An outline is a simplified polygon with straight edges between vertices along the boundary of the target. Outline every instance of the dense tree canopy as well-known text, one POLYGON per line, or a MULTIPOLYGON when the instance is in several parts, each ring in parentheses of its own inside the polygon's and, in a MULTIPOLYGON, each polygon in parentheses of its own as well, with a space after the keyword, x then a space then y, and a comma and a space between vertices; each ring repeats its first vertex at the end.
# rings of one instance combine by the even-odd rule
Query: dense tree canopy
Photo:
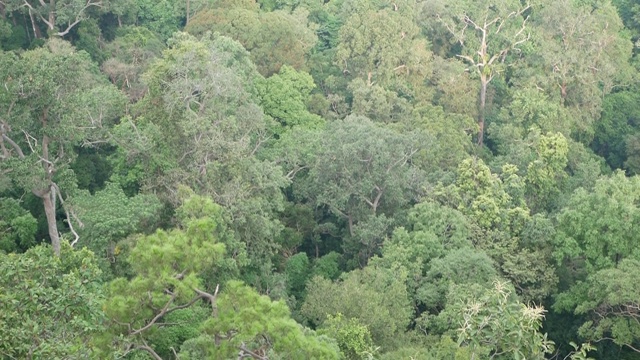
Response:
POLYGON ((426 1, 404 0, 0 0, 0 358, 21 359, 470 359, 640 359, 640 243, 640 104, 639 67, 640 5, 636 0, 426 1))

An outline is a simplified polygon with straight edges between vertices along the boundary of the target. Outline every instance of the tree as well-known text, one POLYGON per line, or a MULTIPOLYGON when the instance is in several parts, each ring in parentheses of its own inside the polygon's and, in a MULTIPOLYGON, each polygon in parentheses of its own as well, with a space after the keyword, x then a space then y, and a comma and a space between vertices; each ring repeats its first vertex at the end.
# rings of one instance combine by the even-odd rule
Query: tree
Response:
MULTIPOLYGON (((3 172, 12 178, 17 187, 31 192, 42 200, 47 220, 49 233, 55 254, 60 254, 60 239, 56 219, 57 200, 63 203, 76 186, 74 176, 68 165, 74 158, 74 146, 91 146, 105 141, 105 132, 119 115, 125 100, 120 93, 100 76, 97 68, 85 52, 75 52, 69 44, 61 40, 53 39, 48 41, 46 47, 26 52, 19 57, 11 53, 1 53, 4 72, 1 76, 7 90, 2 99, 2 117, 0 125, 2 140, 0 145, 3 155, 0 166, 3 172)), ((70 215, 67 211, 67 224, 73 232, 70 215)))
POLYGON ((103 296, 99 282, 100 273, 92 253, 86 250, 74 251, 67 243, 61 247, 62 256, 59 258, 53 255, 49 246, 40 245, 30 249, 24 254, 0 254, 0 334, 0 355, 5 358, 38 359, 45 358, 86 359, 95 357, 96 337, 104 331, 103 323, 104 315, 100 307, 103 296))
MULTIPOLYGON (((519 293, 528 300, 542 300, 554 290, 557 280, 552 263, 551 243, 554 233, 548 221, 542 221, 539 216, 532 216, 525 200, 525 180, 519 176, 517 167, 507 164, 503 166, 501 176, 492 173, 481 159, 467 159, 460 164, 455 184, 445 187, 440 185, 432 195, 443 204, 450 206, 464 214, 473 225, 472 240, 475 247, 484 250, 499 266, 502 276, 512 281, 519 293)), ((553 148, 549 155, 557 154, 553 148)))
POLYGON ((366 118, 354 116, 344 120, 331 123, 320 137, 320 143, 314 161, 310 165, 310 183, 308 190, 318 204, 327 205, 332 211, 349 221, 349 231, 353 232, 353 225, 367 214, 378 215, 383 208, 394 209, 406 204, 411 197, 412 184, 415 180, 415 173, 410 164, 412 157, 422 148, 417 139, 375 124, 366 118))
POLYGON ((313 278, 307 285, 307 297, 300 314, 317 326, 323 325, 330 316, 335 316, 339 313, 348 318, 353 318, 368 328, 375 344, 381 346, 385 350, 390 350, 399 345, 398 339, 405 331, 411 318, 412 310, 405 284, 406 272, 389 270, 376 266, 368 266, 363 269, 359 269, 343 275, 342 279, 335 282, 319 277, 313 278))
POLYGON ((217 302, 216 316, 208 319, 201 327, 201 332, 205 334, 186 342, 181 349, 180 358, 190 359, 215 358, 236 358, 234 357, 261 359, 271 358, 294 359, 339 359, 339 353, 331 339, 321 336, 303 327, 291 319, 289 309, 283 301, 273 301, 264 295, 260 295, 253 289, 237 281, 232 281, 227 283, 217 302))
POLYGON ((579 189, 574 192, 565 208, 558 215, 558 232, 556 240, 556 257, 558 261, 567 261, 575 264, 573 268, 591 273, 599 270, 617 266, 621 260, 630 256, 637 256, 635 235, 633 229, 640 220, 640 208, 636 205, 640 194, 640 177, 627 178, 622 171, 618 171, 610 177, 603 177, 597 181, 592 193, 584 189, 579 189))
POLYGON ((107 74, 112 83, 117 86, 128 95, 131 101, 137 101, 141 99, 148 89, 146 85, 142 82, 141 76, 155 59, 161 56, 162 50, 166 47, 163 43, 155 34, 145 27, 123 27, 118 29, 115 39, 106 45, 105 50, 111 56, 101 64, 102 71, 107 74))
POLYGON ((289 310, 283 302, 274 302, 238 281, 230 281, 225 284, 217 283, 210 291, 200 277, 212 268, 214 274, 223 274, 233 266, 240 266, 239 251, 228 246, 229 231, 224 224, 221 207, 207 198, 192 196, 178 210, 178 215, 181 220, 181 228, 168 231, 158 230, 155 234, 140 237, 129 256, 129 262, 135 275, 131 279, 119 278, 110 282, 104 308, 109 320, 109 332, 104 334, 102 341, 106 346, 104 352, 110 352, 112 344, 116 346, 116 353, 123 355, 136 352, 145 352, 155 359, 162 359, 151 344, 163 339, 156 336, 160 328, 180 327, 181 323, 168 323, 169 316, 184 309, 202 306, 208 307, 208 316, 198 319, 198 330, 191 339, 179 338, 174 346, 181 349, 181 358, 228 358, 240 353, 264 356, 271 352, 290 358, 337 359, 337 353, 331 346, 315 337, 304 333, 303 329, 290 318, 289 310))
POLYGON ((0 198, 0 251, 8 253, 25 251, 35 243, 35 234, 37 230, 37 221, 29 212, 21 207, 19 201, 9 198, 0 198))
POLYGON ((522 83, 528 86, 533 83, 560 104, 569 109, 575 120, 574 134, 589 142, 593 136, 592 124, 600 117, 603 98, 616 86, 630 83, 633 75, 629 63, 633 45, 627 37, 615 8, 610 1, 594 2, 578 2, 567 0, 546 2, 532 14, 531 25, 535 30, 533 53, 524 54, 535 71, 531 75, 521 78, 522 83))
POLYGON ((260 104, 266 115, 270 116, 279 123, 280 126, 273 129, 276 134, 279 134, 294 126, 299 126, 305 128, 319 128, 324 124, 324 120, 320 116, 310 113, 307 109, 306 103, 312 90, 316 87, 311 76, 305 72, 297 71, 293 68, 287 65, 283 65, 278 73, 273 75, 266 79, 257 82, 256 87, 260 104))
POLYGON ((31 23, 35 38, 40 38, 42 37, 37 20, 41 22, 45 25, 50 36, 54 36, 62 37, 66 35, 77 25, 82 21, 87 19, 92 12, 97 12, 104 11, 109 5, 109 0, 50 0, 46 2, 43 0, 36 1, 32 0, 9 0, 9 10, 21 10, 27 12, 31 20, 31 23))
MULTIPOLYGON (((224 258, 225 245, 217 240, 226 232, 221 216, 221 208, 209 200, 200 216, 208 217, 186 218, 182 229, 175 229, 169 232, 159 230, 154 234, 138 238, 128 260, 135 275, 132 279, 118 278, 113 280, 108 284, 107 297, 104 308, 110 322, 109 333, 105 333, 104 343, 109 345, 104 351, 111 351, 110 344, 114 343, 116 350, 124 354, 139 350, 146 351, 156 359, 160 358, 152 347, 148 346, 148 335, 161 325, 163 317, 175 311, 189 307, 202 300, 215 311, 218 288, 210 293, 204 289, 198 275, 208 268, 216 265, 224 258)), ((192 198, 186 205, 200 200, 192 198)))
POLYGON ((640 305, 637 288, 634 281, 634 276, 640 268, 640 262, 636 259, 623 259, 617 267, 602 270, 592 275, 581 285, 584 297, 582 302, 575 309, 575 315, 586 315, 588 319, 579 329, 579 334, 586 339, 596 342, 607 340, 613 341, 616 345, 624 347, 636 353, 640 353, 638 346, 640 339, 640 326, 638 322, 640 315, 640 305))
MULTIPOLYGON (((546 335, 539 333, 545 313, 544 307, 536 306, 529 307, 513 298, 514 292, 508 283, 496 281, 493 288, 484 292, 481 297, 472 299, 458 298, 457 303, 461 310, 458 343, 472 349, 472 360, 477 355, 481 356, 483 352, 492 359, 543 359, 545 354, 553 352, 553 342, 548 340, 546 335)), ((453 297, 458 297, 459 293, 452 291, 453 297)))
POLYGON ((301 179, 300 193, 319 207, 325 207, 341 221, 347 222, 347 238, 351 238, 355 244, 351 250, 360 256, 356 259, 361 264, 376 251, 386 233, 390 223, 390 216, 413 199, 421 181, 421 172, 410 164, 416 153, 426 145, 417 134, 402 134, 388 128, 375 124, 365 117, 349 116, 345 120, 335 121, 329 124, 323 132, 315 136, 310 159, 305 163, 309 170, 305 178, 301 179))
POLYGON ((246 52, 240 44, 226 37, 212 35, 199 40, 185 33, 177 33, 170 41, 170 48, 164 51, 162 59, 154 63, 145 75, 150 91, 139 104, 139 117, 120 122, 116 142, 121 145, 123 161, 130 168, 139 167, 142 171, 142 186, 157 191, 161 198, 176 206, 179 201, 177 189, 179 185, 189 186, 196 194, 209 196, 228 210, 232 225, 242 241, 246 241, 250 255, 260 262, 277 247, 274 241, 283 226, 271 214, 284 208, 281 190, 288 182, 279 167, 271 161, 258 159, 256 155, 270 138, 265 117, 257 102, 255 83, 260 77, 246 52))
POLYGON ((426 2, 424 11, 430 15, 434 24, 438 24, 442 29, 435 29, 431 31, 442 31, 449 33, 447 37, 458 43, 461 50, 456 56, 468 64, 480 79, 480 86, 478 98, 478 145, 483 146, 485 126, 485 113, 487 97, 487 87, 496 75, 500 74, 509 55, 520 51, 518 47, 530 39, 527 27, 528 14, 531 8, 528 3, 524 5, 519 1, 503 1, 494 4, 473 1, 452 3, 446 2, 426 2))
POLYGON ((365 326, 360 324, 356 318, 346 319, 340 312, 334 316, 328 316, 321 331, 336 339, 340 348, 341 352, 347 360, 363 360, 372 358, 376 354, 378 349, 373 343, 369 329, 365 326))
POLYGON ((288 65, 298 70, 304 69, 306 55, 315 45, 317 38, 308 23, 308 11, 301 8, 292 13, 281 10, 270 12, 260 12, 255 3, 251 4, 244 4, 240 2, 225 5, 220 3, 212 9, 202 11, 192 18, 185 30, 193 35, 200 36, 209 31, 215 31, 239 41, 250 53, 251 58, 262 75, 269 76, 278 72, 283 65, 288 65))
POLYGON ((344 24, 340 29, 338 43, 335 56, 336 65, 340 66, 345 74, 362 79, 368 87, 378 85, 392 90, 408 92, 413 97, 426 100, 421 94, 424 90, 423 82, 431 70, 431 54, 428 49, 429 45, 425 39, 420 37, 420 31, 414 20, 414 6, 407 3, 397 2, 379 10, 373 5, 351 12, 349 17, 345 19, 344 24))
MULTIPOLYGON (((116 243, 132 234, 142 232, 147 228, 152 228, 157 222, 161 204, 156 196, 139 194, 129 199, 118 185, 108 182, 104 190, 99 191, 92 195, 85 191, 80 192, 67 205, 72 208, 77 216, 82 219, 82 225, 77 230, 80 237, 77 246, 86 247, 96 254, 98 263, 105 270, 106 265, 116 261, 117 254, 116 243)), ((104 271, 107 276, 112 275, 104 271)))
POLYGON ((591 192, 581 188, 575 191, 564 208, 557 216, 556 258, 562 266, 561 281, 565 290, 556 296, 554 309, 584 316, 582 325, 579 332, 585 339, 597 341, 612 338, 616 345, 624 345, 636 352, 638 342, 634 293, 636 288, 630 284, 631 276, 637 269, 637 260, 640 259, 633 230, 640 220, 640 213, 637 205, 640 194, 640 180, 636 177, 627 178, 622 171, 618 171, 611 176, 599 178, 591 192))

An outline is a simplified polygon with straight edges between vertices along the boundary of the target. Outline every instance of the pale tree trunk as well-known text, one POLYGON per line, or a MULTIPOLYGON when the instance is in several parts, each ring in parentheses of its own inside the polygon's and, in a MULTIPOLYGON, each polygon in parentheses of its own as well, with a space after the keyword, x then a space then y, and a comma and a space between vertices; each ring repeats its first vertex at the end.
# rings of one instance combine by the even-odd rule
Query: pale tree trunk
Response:
MULTIPOLYGON (((56 195, 53 183, 53 175, 54 171, 53 164, 50 160, 49 151, 50 140, 47 135, 44 135, 42 139, 42 163, 45 173, 47 185, 46 189, 36 194, 38 196, 42 198, 48 225, 48 229, 53 249, 56 256, 60 257, 60 240, 57 225, 55 211, 56 213, 56 195)), ((47 128, 48 114, 48 109, 45 109, 42 117, 42 125, 45 130, 47 128)))
POLYGON ((478 129, 478 138, 477 143, 479 146, 483 146, 484 131, 485 125, 485 120, 486 98, 486 94, 489 81, 490 81, 485 74, 481 74, 481 84, 479 98, 478 129))
POLYGON ((50 236, 53 249, 55 255, 59 257, 60 255, 61 247, 59 235, 57 225, 55 211, 56 204, 55 199, 55 194, 50 187, 49 191, 43 194, 42 198, 46 216, 48 227, 48 231, 50 236))
POLYGON ((186 25, 190 24, 189 23, 190 17, 190 0, 186 0, 186 25))
POLYGON ((35 39, 39 39, 43 37, 42 36, 39 28, 35 21, 31 8, 28 12, 29 14, 30 20, 35 39))
POLYGON ((56 7, 55 0, 50 0, 50 10, 48 16, 48 26, 50 31, 53 32, 55 29, 55 9, 56 7))

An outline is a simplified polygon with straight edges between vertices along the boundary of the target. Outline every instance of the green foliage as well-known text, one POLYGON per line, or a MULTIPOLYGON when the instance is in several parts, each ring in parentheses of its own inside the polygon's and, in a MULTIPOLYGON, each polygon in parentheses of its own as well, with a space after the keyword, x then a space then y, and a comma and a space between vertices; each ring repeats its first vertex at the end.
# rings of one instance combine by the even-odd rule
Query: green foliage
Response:
MULTIPOLYGON (((458 170, 458 177, 455 183, 446 187, 440 186, 436 189, 435 197, 443 203, 457 209, 469 219, 474 229, 472 239, 476 247, 485 251, 497 264, 502 275, 513 282, 527 300, 533 299, 540 300, 553 291, 557 282, 551 262, 551 232, 547 229, 548 224, 531 217, 529 208, 524 200, 525 181, 517 174, 517 167, 509 164, 503 166, 501 177, 495 174, 479 159, 468 159, 461 163, 458 170)), ((553 148, 549 152, 551 158, 557 154, 553 148)))
POLYGON ((431 62, 431 54, 428 50, 429 45, 425 39, 419 36, 420 31, 412 16, 412 5, 406 4, 400 4, 401 11, 394 11, 394 6, 390 4, 386 8, 378 10, 372 6, 351 12, 340 29, 335 58, 336 63, 346 74, 366 80, 368 87, 377 84, 386 87, 407 90, 413 95, 418 96, 424 90, 420 88, 421 82, 429 74, 431 62))
POLYGON ((84 21, 78 26, 77 33, 77 39, 73 42, 76 49, 85 51, 91 56, 92 60, 100 64, 108 57, 102 48, 100 41, 102 36, 100 28, 98 24, 94 19, 89 19, 91 20, 84 21))
POLYGON ((30 247, 35 244, 35 236, 37 229, 37 221, 29 212, 20 206, 20 202, 14 199, 0 197, 0 252, 10 253, 13 252, 21 252, 25 251, 30 247))
POLYGON ((526 181, 527 181, 527 194, 529 198, 529 203, 534 207, 549 208, 549 203, 559 195, 562 180, 567 176, 564 170, 567 164, 568 146, 566 138, 561 133, 541 135, 537 142, 536 149, 537 158, 528 165, 526 181))
POLYGON ((355 270, 342 276, 341 280, 335 282, 319 277, 313 278, 307 285, 307 298, 301 309, 302 316, 319 326, 323 324, 329 315, 343 314, 347 318, 355 318, 362 325, 366 326, 370 332, 375 344, 381 346, 383 350, 391 350, 399 345, 399 338, 405 331, 411 318, 412 310, 405 284, 406 271, 394 271, 375 266, 368 266, 361 270, 355 270))
POLYGON ((341 274, 340 265, 341 255, 338 253, 333 251, 315 260, 313 264, 312 275, 315 276, 319 276, 329 280, 336 280, 341 274))
MULTIPOLYGON (((198 294, 195 290, 203 286, 198 274, 215 265, 224 257, 225 245, 218 242, 219 234, 224 234, 224 227, 219 208, 210 202, 209 208, 218 209, 217 213, 205 213, 207 217, 184 216, 184 229, 175 229, 168 232, 159 229, 155 234, 139 237, 129 256, 129 262, 135 276, 129 280, 122 278, 115 279, 108 284, 108 297, 103 307, 110 321, 109 333, 104 333, 105 343, 115 342, 120 349, 126 353, 138 349, 144 344, 145 335, 152 333, 160 326, 155 323, 158 312, 162 315, 188 306, 198 294)), ((192 198, 191 202, 187 201, 185 211, 188 215, 189 207, 200 202, 199 198, 192 198)))
POLYGON ((592 125, 600 116, 604 94, 608 94, 617 84, 627 84, 633 75, 627 60, 631 57, 632 45, 614 6, 608 0, 597 4, 585 2, 564 0, 543 3, 531 16, 531 25, 537 30, 531 41, 535 44, 530 48, 536 56, 531 56, 533 66, 536 70, 531 76, 522 82, 531 84, 531 79, 541 88, 569 110, 575 122, 574 136, 582 138, 588 144, 594 135, 592 125), (546 71, 541 69, 553 66, 554 71, 546 71), (593 68, 599 69, 594 73, 593 68))
POLYGON ((177 33, 170 41, 170 48, 164 51, 163 58, 155 62, 145 75, 150 91, 139 104, 142 115, 129 121, 119 123, 117 130, 126 157, 137 168, 142 169, 143 185, 158 192, 162 198, 176 205, 179 200, 175 189, 180 185, 190 186, 196 194, 209 196, 225 208, 232 219, 230 223, 240 239, 246 243, 250 255, 258 264, 277 249, 276 239, 282 227, 272 214, 283 209, 283 198, 281 190, 288 182, 279 166, 272 162, 256 158, 256 153, 269 138, 265 118, 255 96, 255 81, 260 78, 247 53, 240 44, 226 37, 212 35, 199 40, 185 33, 177 33))
POLYGON ((299 253, 286 260, 284 271, 287 277, 288 294, 293 295, 297 300, 304 300, 306 283, 310 276, 310 271, 311 269, 308 257, 306 253, 299 253))
MULTIPOLYGON (((608 164, 613 168, 623 168, 635 161, 634 157, 629 158, 628 156, 631 149, 629 145, 633 145, 633 140, 638 134, 638 128, 640 125, 640 109, 637 104, 640 100, 637 93, 630 91, 623 91, 607 95, 604 100, 603 105, 603 109, 601 118, 595 126, 595 134, 591 147, 597 153, 606 159, 608 164)), ((628 167, 632 173, 636 173, 639 168, 633 167, 628 167)))
POLYGON ((349 319, 344 318, 342 314, 339 313, 334 316, 329 315, 323 325, 321 332, 326 334, 332 338, 336 339, 341 352, 345 359, 352 360, 363 360, 372 359, 379 349, 373 343, 370 332, 366 326, 360 324, 357 319, 353 318, 349 319))
MULTIPOLYGON (((233 281, 226 284, 224 292, 220 296, 217 303, 217 316, 209 319, 202 326, 201 331, 210 339, 204 352, 209 358, 229 358, 234 357, 238 354, 238 350, 248 349, 263 356, 268 353, 275 358, 290 359, 294 358, 317 359, 338 359, 338 352, 324 340, 311 333, 305 333, 302 327, 290 318, 289 308, 281 301, 275 302, 237 281, 233 281), (221 336, 228 335, 229 339, 216 346, 211 336, 221 336)), ((193 345, 197 343, 197 338, 193 345)))
POLYGON ((256 5, 243 7, 240 3, 225 7, 221 4, 214 8, 200 12, 191 20, 184 30, 199 37, 209 31, 218 32, 240 42, 251 54, 251 58, 263 75, 268 76, 278 72, 283 65, 289 65, 296 69, 304 68, 305 56, 314 46, 317 40, 313 31, 309 28, 308 19, 308 12, 304 9, 299 9, 291 13, 281 10, 270 12, 259 12, 256 5))
POLYGON ((640 179, 636 177, 628 178, 619 171, 610 177, 604 177, 598 180, 592 192, 588 192, 584 189, 578 189, 572 196, 567 205, 558 216, 558 231, 556 257, 559 261, 566 260, 571 261, 584 258, 585 269, 588 273, 616 266, 624 257, 638 257, 635 238, 632 230, 639 219, 640 212, 637 204, 640 193, 640 179))
MULTIPOLYGON (((473 358, 475 354, 489 356, 496 359, 543 359, 544 355, 553 352, 553 342, 548 340, 546 336, 538 332, 541 327, 545 310, 539 306, 527 306, 513 299, 514 291, 507 283, 495 282, 494 288, 486 291, 478 298, 455 300, 462 313, 458 314, 460 326, 459 330, 458 343, 471 349, 473 358)), ((454 298, 459 296, 458 292, 453 292, 454 298)))
POLYGON ((268 78, 260 81, 256 84, 257 92, 260 104, 266 115, 270 116, 279 123, 280 126, 273 129, 276 135, 294 126, 300 126, 306 128, 319 128, 324 124, 324 120, 317 115, 310 113, 306 107, 306 102, 311 91, 315 86, 312 77, 306 73, 297 71, 288 65, 284 65, 280 69, 279 73, 275 74, 268 78))
POLYGON ((94 338, 104 331, 103 322, 104 315, 100 308, 102 297, 99 271, 92 253, 86 250, 75 251, 67 244, 63 244, 60 258, 52 254, 50 247, 42 245, 32 248, 23 254, 0 254, 0 335, 0 354, 6 358, 88 359, 96 357, 94 338))
POLYGON ((163 322, 173 325, 160 327, 149 336, 149 343, 163 359, 170 359, 174 357, 174 350, 178 351, 185 341, 198 337, 200 334, 200 326, 211 314, 211 310, 201 306, 195 306, 174 311, 163 317, 163 322))
POLYGON ((309 199, 318 206, 324 206, 341 220, 348 223, 348 236, 356 240, 355 245, 360 243, 359 231, 368 241, 363 245, 352 246, 350 253, 357 255, 359 262, 374 254, 383 239, 391 221, 381 214, 390 215, 407 204, 419 188, 421 172, 411 165, 411 159, 426 144, 421 144, 417 134, 400 134, 393 130, 373 123, 369 119, 357 116, 351 116, 344 120, 333 122, 314 140, 315 152, 307 163, 310 171, 298 189, 304 197, 309 199), (362 226, 357 229, 358 222, 362 222, 362 226))
POLYGON ((107 271, 108 264, 115 262, 120 250, 115 244, 133 233, 142 232, 151 228, 157 223, 161 205, 156 197, 152 195, 139 195, 129 198, 117 184, 107 183, 105 189, 91 195, 87 192, 80 192, 73 200, 73 207, 77 216, 82 219, 83 226, 78 229, 79 239, 77 243, 77 247, 86 247, 95 253, 107 277, 110 275, 107 271))

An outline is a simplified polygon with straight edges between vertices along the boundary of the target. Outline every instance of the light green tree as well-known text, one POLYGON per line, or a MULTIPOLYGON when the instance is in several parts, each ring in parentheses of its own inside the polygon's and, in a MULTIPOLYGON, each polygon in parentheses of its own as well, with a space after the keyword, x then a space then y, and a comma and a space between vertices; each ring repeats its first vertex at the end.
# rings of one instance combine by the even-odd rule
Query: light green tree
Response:
POLYGON ((298 70, 305 70, 305 57, 316 44, 317 38, 309 23, 307 9, 300 8, 292 12, 281 10, 270 12, 260 12, 257 3, 252 2, 220 2, 212 8, 200 12, 192 18, 185 30, 193 35, 200 36, 209 31, 218 32, 240 42, 250 53, 251 58, 262 75, 269 76, 278 72, 283 65, 288 65, 298 70))
POLYGON ((65 242, 61 247, 61 256, 57 257, 53 255, 49 246, 41 245, 32 248, 23 254, 0 254, 0 335, 0 356, 9 359, 36 359, 49 358, 82 359, 95 358, 96 339, 104 330, 104 314, 101 309, 101 302, 103 298, 102 285, 99 281, 100 273, 92 253, 86 250, 75 251, 65 242))
POLYGON ((344 73, 361 79, 368 88, 376 85, 396 91, 403 90, 410 93, 412 97, 424 100, 428 98, 428 91, 425 95, 424 79, 429 75, 431 68, 431 55, 428 42, 421 35, 413 15, 416 11, 415 6, 405 0, 378 7, 373 3, 363 2, 358 10, 351 12, 340 29, 338 43, 335 56, 336 65, 340 67, 344 73))
MULTIPOLYGON (((545 311, 541 306, 528 306, 514 299, 514 291, 508 283, 496 281, 492 289, 488 289, 480 296, 476 298, 458 298, 456 310, 461 310, 458 316, 460 325, 458 339, 460 345, 468 347, 472 350, 471 358, 487 356, 492 359, 544 359, 546 354, 553 353, 554 343, 547 339, 547 335, 539 332, 545 311)), ((459 297, 458 291, 452 291, 452 298, 459 297)))
MULTIPOLYGON (((222 208, 206 198, 193 196, 186 200, 178 212, 182 227, 168 231, 158 230, 155 234, 139 237, 128 258, 134 274, 131 279, 119 278, 110 282, 104 307, 109 323, 109 328, 100 339, 104 347, 103 357, 112 352, 122 355, 144 352, 156 359, 162 359, 152 344, 164 344, 163 349, 168 347, 159 328, 182 327, 180 323, 168 323, 169 316, 184 309, 201 306, 208 307, 208 317, 196 316, 198 330, 193 338, 173 337, 182 343, 171 344, 176 349, 181 348, 181 358, 228 358, 242 354, 275 353, 287 358, 337 359, 337 352, 328 342, 324 342, 311 334, 306 334, 303 328, 290 318, 290 313, 284 302, 274 302, 238 281, 230 281, 225 284, 217 284, 208 289, 201 277, 210 269, 214 269, 213 274, 223 274, 231 266, 240 264, 236 251, 226 254, 227 245, 221 241, 230 236, 222 217, 222 208)), ((167 337, 171 334, 163 330, 167 337)))
POLYGON ((544 2, 531 16, 531 26, 536 28, 531 39, 535 44, 531 49, 534 53, 524 55, 530 59, 533 70, 530 77, 522 77, 522 83, 528 86, 533 83, 559 103, 568 108, 575 119, 575 135, 590 141, 593 135, 592 125, 600 116, 603 97, 617 85, 626 85, 632 81, 632 72, 629 62, 633 45, 628 38, 615 8, 610 1, 594 2, 580 2, 563 0, 544 2))
POLYGON ((330 316, 336 316, 339 312, 346 318, 354 318, 362 325, 367 327, 371 333, 374 344, 382 347, 383 352, 390 350, 400 345, 400 339, 406 330, 412 315, 412 309, 405 283, 406 271, 396 271, 376 266, 368 266, 363 269, 355 270, 342 276, 340 280, 335 282, 319 277, 314 278, 307 284, 307 297, 300 314, 317 326, 323 325, 330 316))

